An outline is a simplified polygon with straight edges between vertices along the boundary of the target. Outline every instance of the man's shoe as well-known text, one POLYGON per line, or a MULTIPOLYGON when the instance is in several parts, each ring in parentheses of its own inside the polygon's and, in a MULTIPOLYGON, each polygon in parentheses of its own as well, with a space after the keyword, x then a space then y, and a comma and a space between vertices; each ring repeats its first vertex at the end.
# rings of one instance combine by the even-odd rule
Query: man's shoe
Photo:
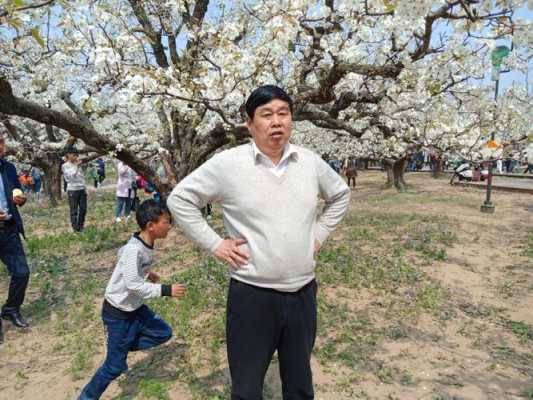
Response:
POLYGON ((29 325, 24 319, 19 311, 13 311, 7 312, 3 311, 1 315, 3 319, 11 321, 15 326, 21 328, 25 328, 29 327, 29 325))

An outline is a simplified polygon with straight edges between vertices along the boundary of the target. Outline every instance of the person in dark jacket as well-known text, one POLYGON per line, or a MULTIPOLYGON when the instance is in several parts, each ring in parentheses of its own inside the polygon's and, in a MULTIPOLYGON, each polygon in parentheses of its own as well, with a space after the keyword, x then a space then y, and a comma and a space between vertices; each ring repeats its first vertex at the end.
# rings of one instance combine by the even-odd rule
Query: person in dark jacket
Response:
MULTIPOLYGON (((21 315, 20 308, 23 303, 30 273, 20 236, 24 236, 23 222, 17 208, 25 204, 26 198, 22 192, 16 169, 13 164, 4 159, 5 151, 5 139, 0 132, 0 260, 6 265, 11 277, 6 304, 2 306, 0 314, 2 319, 10 320, 16 327, 25 328, 29 325, 21 315)), ((4 340, 0 321, 0 342, 4 340)))

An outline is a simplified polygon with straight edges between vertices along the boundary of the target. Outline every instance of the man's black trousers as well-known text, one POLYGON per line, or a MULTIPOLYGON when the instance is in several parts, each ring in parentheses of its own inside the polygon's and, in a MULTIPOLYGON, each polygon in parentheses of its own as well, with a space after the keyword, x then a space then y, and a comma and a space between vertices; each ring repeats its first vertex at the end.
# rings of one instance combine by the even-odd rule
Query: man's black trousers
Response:
POLYGON ((226 327, 228 358, 232 382, 231 400, 262 400, 264 378, 273 355, 277 351, 284 400, 301 400, 314 398, 310 360, 316 336, 316 296, 317 286, 314 280, 296 292, 284 292, 252 286, 232 279, 229 288, 227 310, 227 323, 226 327))
POLYGON ((6 265, 11 277, 7 300, 1 310, 5 312, 18 311, 24 300, 26 288, 29 280, 30 271, 27 263, 26 258, 19 234, 16 225, 14 221, 8 221, 2 223, 0 227, 0 260, 6 265))
POLYGON ((85 190, 68 190, 68 197, 70 212, 70 216, 72 228, 76 231, 82 231, 84 226, 85 219, 87 208, 87 195, 85 190))

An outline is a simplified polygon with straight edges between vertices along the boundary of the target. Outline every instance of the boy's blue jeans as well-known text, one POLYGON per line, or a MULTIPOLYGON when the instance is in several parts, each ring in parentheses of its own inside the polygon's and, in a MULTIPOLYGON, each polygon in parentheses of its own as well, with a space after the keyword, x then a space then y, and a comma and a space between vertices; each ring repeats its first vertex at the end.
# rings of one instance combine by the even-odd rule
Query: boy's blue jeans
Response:
POLYGON ((129 351, 145 350, 159 345, 169 340, 172 335, 172 329, 168 324, 146 306, 144 304, 138 311, 135 319, 127 320, 112 318, 104 313, 102 316, 103 321, 107 329, 107 355, 103 364, 96 372, 89 383, 87 384, 80 395, 79 400, 92 400, 99 399, 102 394, 111 382, 121 374, 127 370, 127 355, 129 351))

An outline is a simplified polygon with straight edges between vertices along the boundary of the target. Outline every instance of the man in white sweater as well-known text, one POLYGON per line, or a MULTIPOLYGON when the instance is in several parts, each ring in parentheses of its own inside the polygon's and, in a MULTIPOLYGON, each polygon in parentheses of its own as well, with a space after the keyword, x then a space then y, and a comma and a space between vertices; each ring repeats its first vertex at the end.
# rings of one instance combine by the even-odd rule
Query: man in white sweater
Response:
POLYGON ((229 366, 232 379, 232 400, 258 400, 262 398, 264 377, 274 352, 278 352, 284 400, 314 399, 310 359, 316 335, 316 291, 314 255, 341 220, 349 205, 350 191, 345 182, 315 153, 289 143, 292 127, 293 104, 291 98, 279 87, 268 85, 255 89, 246 102, 247 124, 254 141, 217 154, 180 182, 174 189, 168 199, 168 206, 177 222, 188 236, 203 248, 231 266, 231 280, 228 296, 226 333, 229 366), (222 209, 227 239, 222 239, 203 219, 200 210, 209 201, 218 201, 222 209), (317 218, 319 196, 326 201, 322 214, 317 218))

